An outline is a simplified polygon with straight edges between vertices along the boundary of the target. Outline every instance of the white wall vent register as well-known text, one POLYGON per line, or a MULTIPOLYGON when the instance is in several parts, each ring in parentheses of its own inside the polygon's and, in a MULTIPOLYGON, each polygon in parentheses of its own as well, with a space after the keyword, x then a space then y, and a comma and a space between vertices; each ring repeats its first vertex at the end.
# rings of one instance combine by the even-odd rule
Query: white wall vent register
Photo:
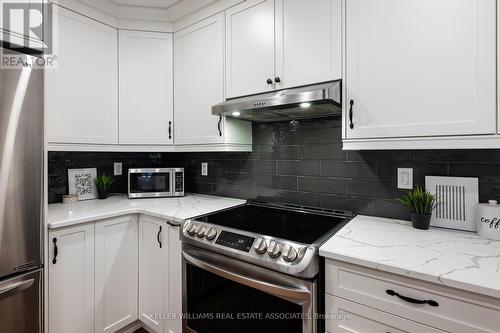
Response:
POLYGON ((426 176, 425 182, 426 184, 426 190, 430 192, 436 196, 437 204, 436 208, 432 215, 431 224, 433 226, 449 228, 462 230, 475 231, 475 205, 479 202, 478 185, 478 178, 442 177, 426 176))

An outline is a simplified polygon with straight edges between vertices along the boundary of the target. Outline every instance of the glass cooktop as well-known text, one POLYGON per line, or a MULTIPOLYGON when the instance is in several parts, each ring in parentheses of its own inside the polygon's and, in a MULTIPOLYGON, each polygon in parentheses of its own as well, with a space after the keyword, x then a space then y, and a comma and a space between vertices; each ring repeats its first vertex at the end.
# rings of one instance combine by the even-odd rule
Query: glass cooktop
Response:
POLYGON ((316 209, 315 211, 310 208, 294 208, 290 209, 284 206, 266 205, 259 205, 248 203, 246 205, 207 215, 197 219, 201 221, 222 226, 274 237, 307 244, 311 244, 333 229, 342 227, 348 217, 352 217, 352 214, 346 212, 316 209))

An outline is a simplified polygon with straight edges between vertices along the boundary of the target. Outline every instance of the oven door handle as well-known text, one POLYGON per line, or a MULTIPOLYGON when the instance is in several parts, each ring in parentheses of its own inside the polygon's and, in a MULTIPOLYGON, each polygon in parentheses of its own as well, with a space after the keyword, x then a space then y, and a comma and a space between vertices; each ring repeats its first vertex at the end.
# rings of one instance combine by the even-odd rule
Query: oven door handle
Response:
MULTIPOLYGON (((303 304, 308 303, 311 299, 311 290, 304 285, 299 285, 304 284, 302 280, 286 276, 285 278, 297 280, 297 286, 293 286, 282 284, 273 279, 275 281, 270 281, 271 279, 266 279, 262 276, 256 277, 249 274, 244 275, 237 272, 238 268, 223 267, 219 262, 215 263, 208 256, 204 257, 202 253, 198 251, 190 251, 185 249, 183 252, 183 256, 185 260, 196 267, 230 280, 274 295, 281 298, 289 300, 297 304, 303 304)), ((258 267, 253 266, 255 271, 260 269, 282 277, 282 274, 258 267)), ((243 263, 244 266, 249 264, 243 263)))

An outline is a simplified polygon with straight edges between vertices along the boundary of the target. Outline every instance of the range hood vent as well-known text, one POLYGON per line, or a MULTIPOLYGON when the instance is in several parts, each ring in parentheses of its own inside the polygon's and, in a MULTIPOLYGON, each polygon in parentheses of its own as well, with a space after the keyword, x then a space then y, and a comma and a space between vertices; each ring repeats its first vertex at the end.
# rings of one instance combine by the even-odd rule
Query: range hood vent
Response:
POLYGON ((212 107, 212 114, 256 122, 273 122, 304 119, 329 117, 341 115, 341 80, 306 86, 239 98, 230 99, 212 107))

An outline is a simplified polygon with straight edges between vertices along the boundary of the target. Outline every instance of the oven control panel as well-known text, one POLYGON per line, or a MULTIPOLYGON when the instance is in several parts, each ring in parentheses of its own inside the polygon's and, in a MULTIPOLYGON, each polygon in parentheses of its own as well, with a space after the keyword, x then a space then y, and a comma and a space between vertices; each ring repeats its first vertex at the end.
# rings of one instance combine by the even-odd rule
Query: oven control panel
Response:
POLYGON ((234 233, 226 231, 222 231, 216 241, 216 244, 218 244, 235 249, 246 252, 250 252, 251 247, 254 242, 255 238, 234 233))
POLYGON ((285 269, 291 265, 298 264, 303 258, 308 250, 307 246, 301 245, 288 241, 271 237, 259 235, 247 232, 219 226, 197 221, 187 221, 182 228, 182 240, 189 243, 202 246, 216 251, 226 249, 235 253, 239 253, 239 257, 243 256, 251 258, 254 261, 272 263, 273 266, 278 265, 285 269))

